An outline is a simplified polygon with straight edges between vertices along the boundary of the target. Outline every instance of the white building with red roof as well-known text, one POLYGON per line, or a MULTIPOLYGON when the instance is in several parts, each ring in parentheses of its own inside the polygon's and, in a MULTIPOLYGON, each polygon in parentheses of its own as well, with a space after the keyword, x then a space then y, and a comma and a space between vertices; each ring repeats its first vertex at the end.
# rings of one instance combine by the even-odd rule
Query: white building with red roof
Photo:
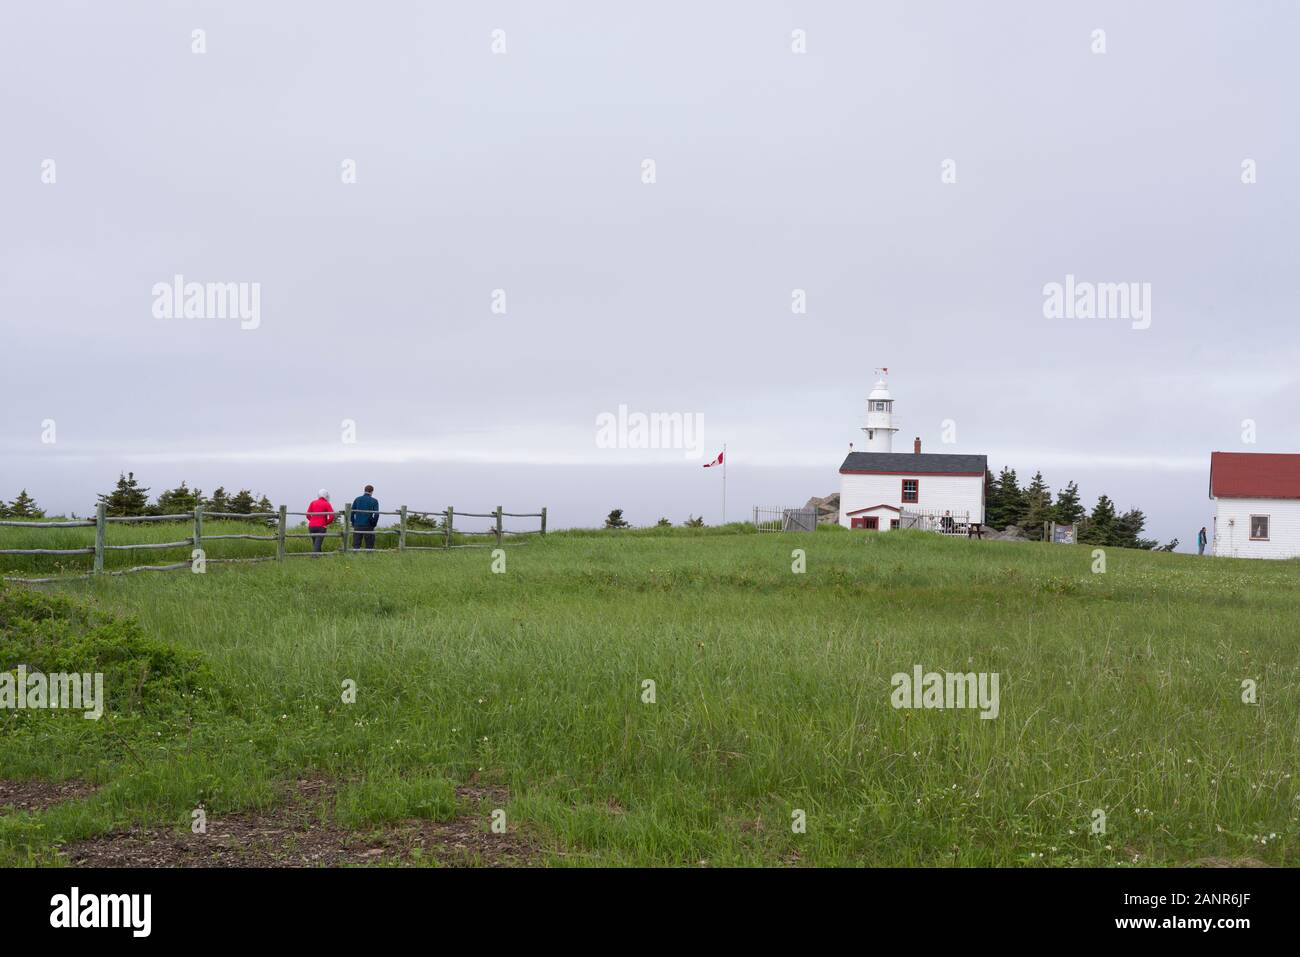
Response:
POLYGON ((1211 537, 1213 555, 1231 557, 1284 559, 1300 556, 1300 454, 1217 452, 1211 454, 1209 497, 1216 503, 1211 537))

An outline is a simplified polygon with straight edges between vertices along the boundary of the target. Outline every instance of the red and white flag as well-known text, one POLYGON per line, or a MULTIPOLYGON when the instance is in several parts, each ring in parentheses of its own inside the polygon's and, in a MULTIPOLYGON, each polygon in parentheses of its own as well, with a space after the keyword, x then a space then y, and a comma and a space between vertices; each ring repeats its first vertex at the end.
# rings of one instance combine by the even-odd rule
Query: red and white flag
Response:
POLYGON ((724 460, 724 453, 720 452, 717 456, 716 459, 703 465, 704 468, 712 467, 718 465, 723 464, 724 460))

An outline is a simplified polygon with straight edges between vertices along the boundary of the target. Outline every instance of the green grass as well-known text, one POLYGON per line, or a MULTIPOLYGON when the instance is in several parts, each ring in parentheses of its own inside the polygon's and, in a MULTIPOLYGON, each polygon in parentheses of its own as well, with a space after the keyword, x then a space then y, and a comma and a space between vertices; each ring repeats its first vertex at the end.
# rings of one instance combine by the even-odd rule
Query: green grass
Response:
POLYGON ((35 814, 0 817, 0 863, 50 863, 59 844, 133 822, 185 824, 199 802, 212 813, 274 801, 275 783, 314 773, 347 782, 338 813, 358 827, 400 816, 446 816, 454 786, 475 779, 509 788, 508 819, 543 845, 552 864, 655 865, 1173 865, 1211 857, 1297 864, 1300 668, 1296 612, 1300 565, 1108 550, 1106 574, 1093 574, 1090 548, 943 539, 923 533, 736 534, 680 529, 556 534, 507 549, 507 572, 493 575, 489 550, 369 555, 104 579, 52 589, 137 618, 145 638, 199 653, 214 693, 92 722, 57 714, 0 715, 0 777, 90 778, 103 786, 93 797, 35 814), (890 676, 919 664, 928 671, 999 672, 1000 717, 986 721, 973 710, 894 710, 890 676), (807 573, 791 573, 791 549, 807 550, 807 573), (1258 681, 1258 704, 1242 703, 1241 682, 1258 681), (1107 833, 1090 833, 1094 808, 1106 811, 1107 833), (807 812, 807 833, 791 833, 794 810, 807 812), (359 687, 355 705, 340 700, 346 679, 359 687), (644 680, 656 682, 656 703, 642 703, 644 680))

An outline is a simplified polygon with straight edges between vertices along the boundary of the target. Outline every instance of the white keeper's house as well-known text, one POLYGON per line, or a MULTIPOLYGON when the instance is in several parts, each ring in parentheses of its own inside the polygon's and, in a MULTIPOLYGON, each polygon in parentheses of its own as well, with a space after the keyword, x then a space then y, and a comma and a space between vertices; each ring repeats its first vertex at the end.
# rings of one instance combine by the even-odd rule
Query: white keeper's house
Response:
POLYGON ((1211 454, 1209 495, 1216 505, 1210 537, 1212 555, 1231 557, 1284 559, 1300 556, 1300 454, 1217 452, 1211 454))
POLYGON ((916 438, 911 452, 893 452, 892 447, 895 432, 893 398, 883 377, 876 383, 867 400, 866 426, 861 427, 867 438, 863 450, 851 450, 841 466, 839 520, 843 527, 876 530, 916 527, 955 534, 966 534, 968 525, 984 522, 986 455, 922 453, 920 437, 916 438))

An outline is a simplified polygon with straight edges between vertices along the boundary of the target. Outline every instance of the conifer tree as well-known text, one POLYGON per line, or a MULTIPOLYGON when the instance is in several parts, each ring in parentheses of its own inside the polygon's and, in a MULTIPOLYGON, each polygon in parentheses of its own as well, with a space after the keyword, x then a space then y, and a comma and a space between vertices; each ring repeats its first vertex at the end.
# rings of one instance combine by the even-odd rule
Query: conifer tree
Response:
POLYGON ((1094 507, 1092 512, 1079 535, 1079 541, 1087 544, 1114 545, 1116 515, 1113 502, 1103 493, 1094 507))
POLYGON ((1043 540, 1046 536, 1045 524, 1052 520, 1053 511, 1052 506, 1051 491, 1044 481, 1041 471, 1035 473, 1031 482, 1023 492, 1025 510, 1020 523, 1028 538, 1035 540, 1043 540))
MULTIPOLYGON (((4 507, 4 515, 8 517, 21 518, 44 518, 44 511, 39 508, 36 502, 28 493, 26 489, 22 489, 17 498, 4 507)), ((4 502, 0 502, 1 507, 4 502)))
POLYGON ((1017 475, 1014 469, 1004 467, 993 484, 995 491, 991 503, 986 508, 988 525, 1000 530, 1004 529, 1009 525, 1021 525, 1027 508, 1027 504, 1023 491, 1019 488, 1017 475))
POLYGON ((1158 546, 1158 541, 1151 539, 1142 539, 1141 535, 1145 525, 1145 515, 1140 509, 1131 508, 1116 519, 1112 544, 1122 547, 1151 550, 1158 546))
POLYGON ((155 514, 162 515, 179 514, 192 511, 203 502, 202 491, 196 488, 191 490, 183 480, 177 487, 160 493, 151 511, 155 514))
POLYGON ((1084 518, 1086 511, 1080 501, 1077 484, 1071 480, 1063 489, 1058 490, 1053 508, 1054 515, 1052 520, 1061 525, 1077 525, 1084 518))
POLYGON ((125 475, 121 475, 112 493, 97 495, 97 503, 103 503, 106 507, 106 515, 113 517, 141 516, 148 513, 148 496, 149 488, 140 488, 131 471, 125 475))
POLYGON ((985 502, 984 509, 984 523, 990 527, 997 528, 995 524, 995 518, 1000 517, 1001 509, 1001 490, 997 480, 991 471, 986 468, 984 495, 985 502))

